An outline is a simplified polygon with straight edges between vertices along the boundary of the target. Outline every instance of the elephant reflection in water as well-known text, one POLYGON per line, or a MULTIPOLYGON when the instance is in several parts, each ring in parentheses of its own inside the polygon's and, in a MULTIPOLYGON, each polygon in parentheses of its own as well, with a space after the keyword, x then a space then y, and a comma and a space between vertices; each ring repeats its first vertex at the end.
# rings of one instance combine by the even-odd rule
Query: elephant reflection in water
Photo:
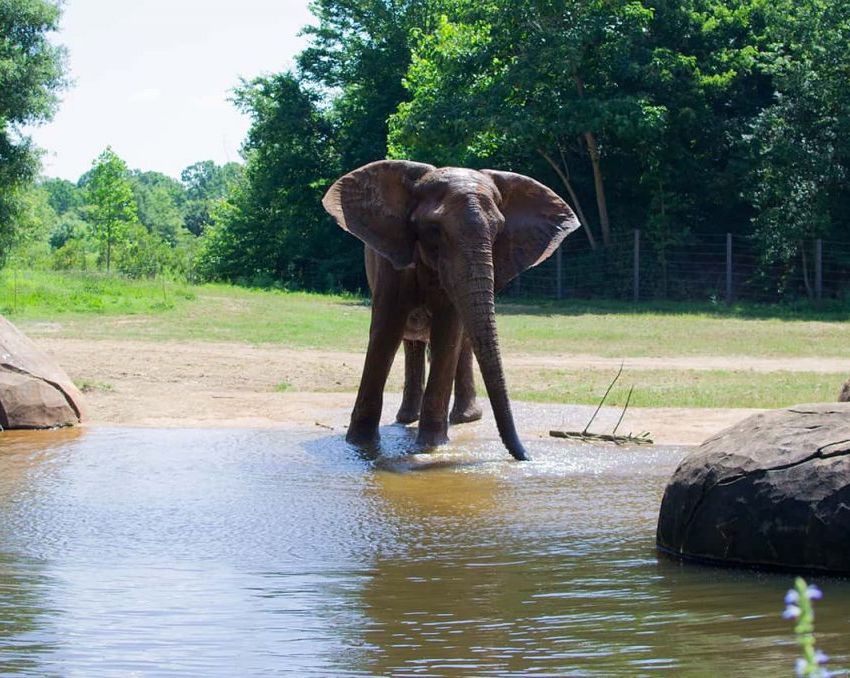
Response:
POLYGON ((384 388, 398 345, 405 339, 406 377, 405 397, 398 417, 403 421, 419 420, 417 444, 426 448, 448 442, 449 404, 453 384, 457 384, 453 421, 473 420, 479 416, 472 379, 472 354, 476 356, 503 444, 516 460, 529 458, 516 431, 506 387, 495 323, 495 294, 524 270, 545 260, 579 224, 572 211, 554 192, 530 178, 509 172, 438 167, 409 161, 378 161, 341 177, 324 196, 323 204, 339 225, 366 243, 366 268, 373 297, 369 343, 360 385, 346 440, 355 445, 372 445, 378 441, 384 388), (425 326, 433 357, 423 393, 425 326))
POLYGON ((346 588, 344 608, 361 612, 356 625, 340 630, 345 640, 347 668, 369 675, 407 675, 420 671, 429 675, 451 673, 471 675, 483 672, 522 672, 523 655, 511 656, 514 639, 528 615, 529 586, 535 586, 534 565, 525 559, 527 532, 504 529, 510 522, 513 488, 496 474, 460 463, 443 465, 426 459, 399 461, 372 475, 363 499, 382 516, 381 524, 387 539, 366 564, 357 585, 346 588), (491 532, 493 540, 481 540, 482 530, 491 532), (353 665, 349 646, 359 649, 353 665))

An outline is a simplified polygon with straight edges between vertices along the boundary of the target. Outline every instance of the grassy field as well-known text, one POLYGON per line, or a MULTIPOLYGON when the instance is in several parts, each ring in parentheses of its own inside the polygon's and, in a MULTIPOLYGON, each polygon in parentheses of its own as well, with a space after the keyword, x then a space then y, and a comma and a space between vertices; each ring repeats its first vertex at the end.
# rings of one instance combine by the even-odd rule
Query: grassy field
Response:
MULTIPOLYGON (((255 345, 278 344, 290 347, 361 351, 365 348, 369 321, 368 301, 357 297, 241 288, 225 285, 190 286, 166 281, 133 281, 98 275, 6 271, 0 274, 0 311, 33 335, 102 339, 244 342, 255 345)), ((737 356, 784 358, 847 356, 847 331, 850 308, 832 306, 824 310, 685 304, 649 304, 636 307, 628 303, 572 301, 525 306, 509 301, 499 303, 499 328, 505 354, 581 354, 616 358, 627 357, 737 356)), ((787 372, 649 369, 629 372, 611 398, 614 403, 623 401, 628 386, 635 384, 634 406, 771 407, 797 402, 834 399, 838 384, 848 375, 787 372)), ((570 369, 566 364, 564 369, 509 369, 508 377, 516 398, 538 401, 587 403, 596 401, 612 376, 607 370, 570 369)), ((330 390, 355 388, 344 380, 330 390)), ((299 383, 280 390, 304 388, 299 383)))
MULTIPOLYGON (((632 370, 624 373, 606 401, 608 405, 624 406, 630 387, 635 386, 629 405, 637 407, 751 408, 777 408, 797 403, 835 401, 841 382, 848 376, 825 373, 789 372, 755 373, 747 370, 724 371, 715 370, 632 370)), ((598 370, 567 370, 527 371, 509 370, 508 376, 513 397, 524 401, 593 404, 598 403, 616 373, 598 370)))
MULTIPOLYGON (((40 323, 53 322, 52 332, 70 336, 162 340, 242 341, 255 344, 278 343, 299 347, 362 350, 366 342, 369 320, 368 301, 357 297, 241 288, 227 285, 190 286, 163 281, 133 281, 99 275, 4 271, 0 276, 0 312, 37 332, 40 323)), ((637 306, 613 302, 569 302, 521 305, 507 301, 499 304, 499 330, 505 351, 546 354, 582 354, 613 357, 712 355, 741 355, 765 357, 846 357, 850 308, 832 307, 824 311, 748 306, 722 306, 666 303, 637 306)))

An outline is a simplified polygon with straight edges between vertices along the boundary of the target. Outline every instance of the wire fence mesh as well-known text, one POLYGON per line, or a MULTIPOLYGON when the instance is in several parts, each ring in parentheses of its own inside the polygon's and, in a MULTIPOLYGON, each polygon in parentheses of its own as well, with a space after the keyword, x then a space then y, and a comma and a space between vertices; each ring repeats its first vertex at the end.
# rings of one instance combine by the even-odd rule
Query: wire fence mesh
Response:
POLYGON ((504 291, 507 296, 520 298, 654 300, 774 303, 805 300, 850 300, 850 241, 810 241, 799 243, 792 255, 782 259, 769 260, 760 253, 762 249, 751 237, 726 234, 706 234, 694 236, 689 244, 675 245, 661 249, 644 242, 638 231, 615 240, 609 247, 593 250, 583 238, 568 238, 557 253, 537 267, 525 272, 504 291))

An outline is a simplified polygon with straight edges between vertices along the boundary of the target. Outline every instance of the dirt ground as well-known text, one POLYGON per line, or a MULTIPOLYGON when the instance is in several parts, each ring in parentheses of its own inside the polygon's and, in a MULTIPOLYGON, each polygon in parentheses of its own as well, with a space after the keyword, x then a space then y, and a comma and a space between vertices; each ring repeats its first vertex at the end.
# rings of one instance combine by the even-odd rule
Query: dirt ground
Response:
MULTIPOLYGON (((362 364, 362 356, 354 353, 249 346, 244 344, 192 342, 97 341, 42 337, 37 343, 55 357, 86 394, 90 425, 177 427, 318 427, 342 431, 347 422, 362 364)), ((650 432, 657 443, 698 444, 708 436, 758 410, 743 409, 630 408, 619 432, 650 432)), ((523 437, 548 437, 549 428, 576 430, 583 428, 594 407, 516 403, 518 426, 523 437)), ((619 361, 590 356, 516 356, 506 356, 507 366, 552 367, 619 367, 619 361)), ((692 369, 742 368, 740 357, 679 359, 638 358, 627 360, 627 367, 658 369, 678 365, 692 369)), ((755 370, 850 371, 850 361, 833 361, 748 359, 755 370)), ((384 413, 385 423, 391 423, 398 404, 402 378, 400 358, 390 378, 384 413)), ((620 411, 605 409, 590 430, 609 431, 620 411)), ((486 435, 496 435, 491 414, 486 411, 484 421, 464 428, 486 435)))

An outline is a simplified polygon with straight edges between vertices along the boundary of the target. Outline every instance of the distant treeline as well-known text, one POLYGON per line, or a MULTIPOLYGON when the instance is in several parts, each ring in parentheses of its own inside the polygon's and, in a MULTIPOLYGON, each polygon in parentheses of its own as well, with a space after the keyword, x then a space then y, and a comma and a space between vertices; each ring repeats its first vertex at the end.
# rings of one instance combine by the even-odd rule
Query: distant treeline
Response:
POLYGON ((197 280, 198 257, 201 251, 201 235, 214 221, 215 213, 241 177, 243 166, 234 162, 220 166, 211 161, 198 162, 186 168, 178 180, 157 172, 132 170, 110 149, 106 150, 76 183, 61 179, 40 179, 21 194, 15 220, 17 236, 10 258, 16 265, 34 269, 114 271, 131 277, 149 277, 161 274, 197 280))
POLYGON ((364 163, 385 157, 414 159, 434 164, 509 169, 536 177, 560 193, 577 212, 588 247, 603 250, 640 228, 646 256, 663 266, 668 252, 726 232, 749 237, 765 269, 786 275, 805 266, 806 246, 814 239, 850 241, 850 3, 813 0, 313 0, 314 23, 304 29, 309 41, 292 70, 242 83, 235 95, 236 104, 254 120, 243 148, 245 167, 205 223, 192 269, 200 277, 325 289, 363 287, 362 249, 334 225, 321 209, 320 198, 334 178, 364 163))

